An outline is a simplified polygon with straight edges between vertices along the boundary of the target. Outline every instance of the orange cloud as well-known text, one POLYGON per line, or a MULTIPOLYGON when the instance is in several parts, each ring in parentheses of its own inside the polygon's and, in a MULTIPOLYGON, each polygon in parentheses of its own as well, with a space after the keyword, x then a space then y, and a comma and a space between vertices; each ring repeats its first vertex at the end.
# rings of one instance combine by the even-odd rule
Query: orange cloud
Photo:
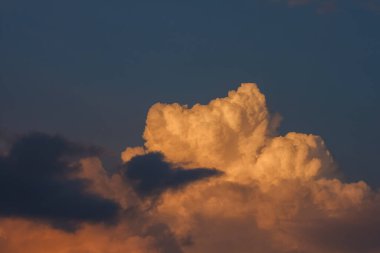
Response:
POLYGON ((87 191, 118 203, 121 208, 118 224, 109 225, 84 223, 77 231, 71 233, 53 228, 36 220, 13 218, 0 219, 0 252, 15 253, 27 252, 90 253, 142 252, 169 253, 219 253, 242 252, 285 253, 291 252, 328 253, 380 252, 380 243, 377 237, 380 232, 380 195, 364 182, 344 182, 323 139, 316 135, 291 132, 281 136, 276 134, 279 119, 268 112, 265 97, 255 84, 244 83, 235 91, 230 91, 225 98, 218 98, 205 105, 185 106, 178 104, 155 104, 149 110, 144 133, 145 145, 141 147, 127 148, 121 155, 125 163, 116 173, 109 175, 98 158, 94 157, 80 160, 81 170, 71 176, 87 182, 87 191), (150 177, 150 171, 161 169, 154 163, 143 163, 144 176, 160 187, 169 179, 169 186, 175 184, 171 180, 184 180, 182 176, 198 172, 193 168, 216 168, 225 174, 203 180, 192 180, 180 187, 168 187, 154 195, 140 196, 138 190, 129 182, 125 171, 135 162, 151 156, 152 152, 161 152, 159 162, 170 175, 165 180, 157 173, 150 177))
POLYGON ((159 252, 154 249, 154 239, 148 236, 143 238, 138 236, 132 235, 126 226, 122 224, 115 227, 94 226, 88 225, 83 227, 75 233, 68 233, 60 230, 54 229, 36 222, 18 219, 6 219, 0 221, 0 251, 5 253, 40 253, 45 252, 68 253, 118 253, 125 252, 148 253, 154 253, 159 252))

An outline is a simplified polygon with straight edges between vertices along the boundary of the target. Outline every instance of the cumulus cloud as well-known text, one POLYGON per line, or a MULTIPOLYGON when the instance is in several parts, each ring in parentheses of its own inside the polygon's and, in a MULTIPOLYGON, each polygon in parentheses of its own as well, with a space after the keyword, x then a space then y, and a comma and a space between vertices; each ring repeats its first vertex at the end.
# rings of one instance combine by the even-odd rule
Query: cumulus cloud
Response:
MULTIPOLYGON (((356 236, 360 237, 363 230, 356 230, 353 223, 360 221, 365 212, 377 209, 373 203, 376 195, 365 182, 345 183, 339 180, 339 175, 332 157, 321 137, 309 134, 289 133, 283 136, 275 136, 275 130, 278 121, 269 114, 264 96, 254 84, 244 84, 236 91, 231 91, 226 98, 215 99, 205 106, 197 104, 190 108, 176 104, 156 104, 149 109, 144 135, 146 152, 162 152, 168 161, 190 167, 214 167, 226 173, 223 177, 204 182, 198 182, 191 185, 185 191, 165 193, 156 211, 172 228, 178 236, 192 235, 194 245, 185 252, 230 252, 238 249, 242 252, 250 252, 249 248, 262 252, 320 252, 322 243, 335 245, 322 249, 326 252, 343 249, 350 252, 344 245, 352 243, 342 235, 338 241, 326 237, 322 227, 314 231, 316 224, 334 224, 341 224, 342 230, 349 230, 352 237, 356 236), (237 229, 232 233, 243 234, 251 239, 243 242, 231 236, 231 227, 237 229), (298 236, 311 233, 318 243, 298 236), (210 231, 214 231, 211 239, 205 239, 210 231), (224 242, 220 247, 215 242, 224 242)), ((380 244, 376 243, 367 243, 371 250, 379 250, 380 244)), ((376 228, 380 225, 374 217, 372 227, 376 228)))
MULTIPOLYGON (((358 252, 375 253, 380 252, 380 244, 377 237, 380 231, 380 195, 364 182, 344 182, 323 139, 316 135, 291 132, 281 136, 276 133, 279 121, 277 116, 272 116, 267 109, 265 97, 255 84, 242 84, 236 91, 230 91, 226 97, 216 99, 205 105, 197 104, 191 107, 175 104, 156 103, 149 109, 144 134, 145 143, 143 147, 128 147, 122 154, 123 163, 115 174, 109 174, 97 157, 81 158, 75 173, 64 180, 86 181, 85 187, 81 186, 77 198, 91 195, 119 206, 119 217, 117 225, 110 226, 100 223, 86 223, 73 234, 47 225, 20 214, 15 218, 4 215, 0 222, 0 251, 12 253, 25 252, 25 244, 31 253, 46 251, 68 253, 74 252, 105 253, 123 252, 194 253, 260 252, 265 253, 350 253, 358 252)), ((52 165, 71 152, 53 153, 52 165)), ((9 164, 15 151, 11 150, 0 162, 9 164)), ((38 157, 39 152, 35 151, 28 157, 38 157)), ((52 175, 68 175, 60 171, 52 175)), ((53 176, 48 176, 48 180, 55 180, 53 176)))
POLYGON ((238 91, 230 91, 228 97, 213 100, 207 105, 197 104, 191 108, 177 104, 165 104, 159 103, 152 106, 148 113, 144 135, 146 141, 145 145, 148 150, 154 152, 162 152, 169 161, 195 167, 217 168, 226 172, 230 175, 246 177, 250 174, 250 168, 257 158, 255 154, 264 146, 266 138, 270 133, 272 121, 265 104, 265 97, 261 94, 256 86, 247 84, 240 87, 238 91))
POLYGON ((219 169, 224 171, 230 179, 239 181, 256 179, 261 183, 268 180, 274 183, 278 180, 300 178, 308 179, 313 177, 333 175, 334 171, 334 165, 330 154, 321 138, 317 136, 294 133, 290 133, 285 136, 274 136, 273 131, 277 126, 277 120, 269 115, 264 95, 260 92, 256 85, 248 84, 243 84, 238 90, 229 92, 228 97, 214 100, 207 105, 201 105, 197 104, 191 108, 177 104, 168 105, 159 103, 153 106, 148 112, 147 123, 144 134, 146 150, 162 152, 170 162, 184 164, 188 166, 210 167, 219 169))

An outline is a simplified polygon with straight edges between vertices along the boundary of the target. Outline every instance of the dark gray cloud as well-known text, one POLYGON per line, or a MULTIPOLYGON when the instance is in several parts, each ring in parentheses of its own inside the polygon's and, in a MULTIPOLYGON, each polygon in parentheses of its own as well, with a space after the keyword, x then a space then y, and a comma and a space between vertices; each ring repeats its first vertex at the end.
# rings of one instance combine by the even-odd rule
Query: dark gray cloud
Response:
POLYGON ((130 181, 137 194, 142 197, 152 196, 156 196, 165 191, 171 189, 178 189, 192 182, 214 176, 220 175, 223 173, 215 169, 199 168, 190 169, 176 168, 169 163, 165 161, 163 155, 160 153, 151 153, 143 155, 137 156, 131 159, 125 166, 125 176, 128 181, 130 181))
POLYGON ((133 235, 138 236, 143 238, 148 237, 154 238, 154 247, 158 252, 167 253, 183 253, 182 246, 191 246, 193 242, 191 235, 187 235, 183 238, 178 238, 175 234, 171 229, 169 225, 162 222, 163 221, 158 221, 147 212, 146 213, 146 209, 141 206, 136 205, 130 208, 124 212, 124 217, 127 221, 129 230, 132 231, 133 235))
POLYGON ((151 236, 155 238, 155 245, 157 249, 161 252, 170 253, 181 253, 183 252, 179 244, 177 239, 174 234, 166 224, 162 223, 158 223, 148 227, 143 236, 151 236))
POLYGON ((380 13, 380 0, 367 0, 366 2, 366 6, 368 9, 378 13, 380 13))
POLYGON ((74 161, 82 157, 93 155, 97 153, 97 149, 84 147, 66 140, 58 136, 51 136, 40 133, 33 133, 24 136, 17 140, 5 154, 0 155, 0 216, 7 217, 23 217, 44 220, 55 226, 69 230, 75 229, 81 222, 110 222, 115 219, 119 208, 116 203, 85 191, 86 185, 86 180, 72 178, 70 174, 77 170, 78 166, 74 161))

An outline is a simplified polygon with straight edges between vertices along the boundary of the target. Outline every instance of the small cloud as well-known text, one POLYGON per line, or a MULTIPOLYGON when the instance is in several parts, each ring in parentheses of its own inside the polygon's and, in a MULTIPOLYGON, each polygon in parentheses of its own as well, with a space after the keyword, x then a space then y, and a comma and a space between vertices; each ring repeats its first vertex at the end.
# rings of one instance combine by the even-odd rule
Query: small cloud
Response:
POLYGON ((289 6, 293 6, 306 5, 311 3, 313 1, 311 0, 288 0, 288 4, 289 6))
POLYGON ((317 13, 321 15, 326 14, 328 14, 336 11, 337 7, 335 2, 333 1, 326 1, 319 4, 319 6, 317 8, 317 13))
POLYGON ((380 0, 369 0, 366 2, 366 6, 368 10, 375 12, 380 13, 380 0))
POLYGON ((134 189, 138 195, 142 197, 153 196, 158 196, 163 192, 170 189, 174 190, 179 189, 192 182, 214 176, 220 175, 223 173, 215 169, 202 168, 186 169, 173 167, 170 163, 164 161, 164 156, 160 153, 147 153, 149 154, 134 156, 125 166, 125 177, 131 182, 134 189))
POLYGON ((315 9, 317 14, 324 15, 322 14, 327 14, 335 12, 340 9, 345 10, 349 9, 356 10, 363 10, 378 13, 380 13, 380 0, 356 0, 352 1, 334 0, 280 0, 271 2, 278 3, 283 3, 292 8, 299 7, 297 8, 306 7, 310 7, 315 9))

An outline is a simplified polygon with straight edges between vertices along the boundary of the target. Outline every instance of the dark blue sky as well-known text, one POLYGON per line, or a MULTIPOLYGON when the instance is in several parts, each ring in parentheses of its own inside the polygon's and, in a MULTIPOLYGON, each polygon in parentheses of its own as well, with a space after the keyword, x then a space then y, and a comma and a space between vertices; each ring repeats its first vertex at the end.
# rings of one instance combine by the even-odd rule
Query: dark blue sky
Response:
POLYGON ((270 109, 284 117, 280 132, 294 131, 321 135, 349 179, 364 179, 373 185, 380 186, 380 158, 378 154, 380 138, 380 2, 376 0, 349 0, 345 1, 315 0, 305 4, 288 4, 286 0, 216 1, 55 1, 4 0, 0 4, 1 23, 0 58, 0 128, 12 133, 23 133, 33 130, 62 134, 71 139, 103 146, 116 156, 125 146, 140 145, 147 110, 155 102, 178 102, 191 105, 197 102, 206 103, 212 98, 225 96, 228 90, 237 88, 241 82, 256 82, 267 98, 270 109))

